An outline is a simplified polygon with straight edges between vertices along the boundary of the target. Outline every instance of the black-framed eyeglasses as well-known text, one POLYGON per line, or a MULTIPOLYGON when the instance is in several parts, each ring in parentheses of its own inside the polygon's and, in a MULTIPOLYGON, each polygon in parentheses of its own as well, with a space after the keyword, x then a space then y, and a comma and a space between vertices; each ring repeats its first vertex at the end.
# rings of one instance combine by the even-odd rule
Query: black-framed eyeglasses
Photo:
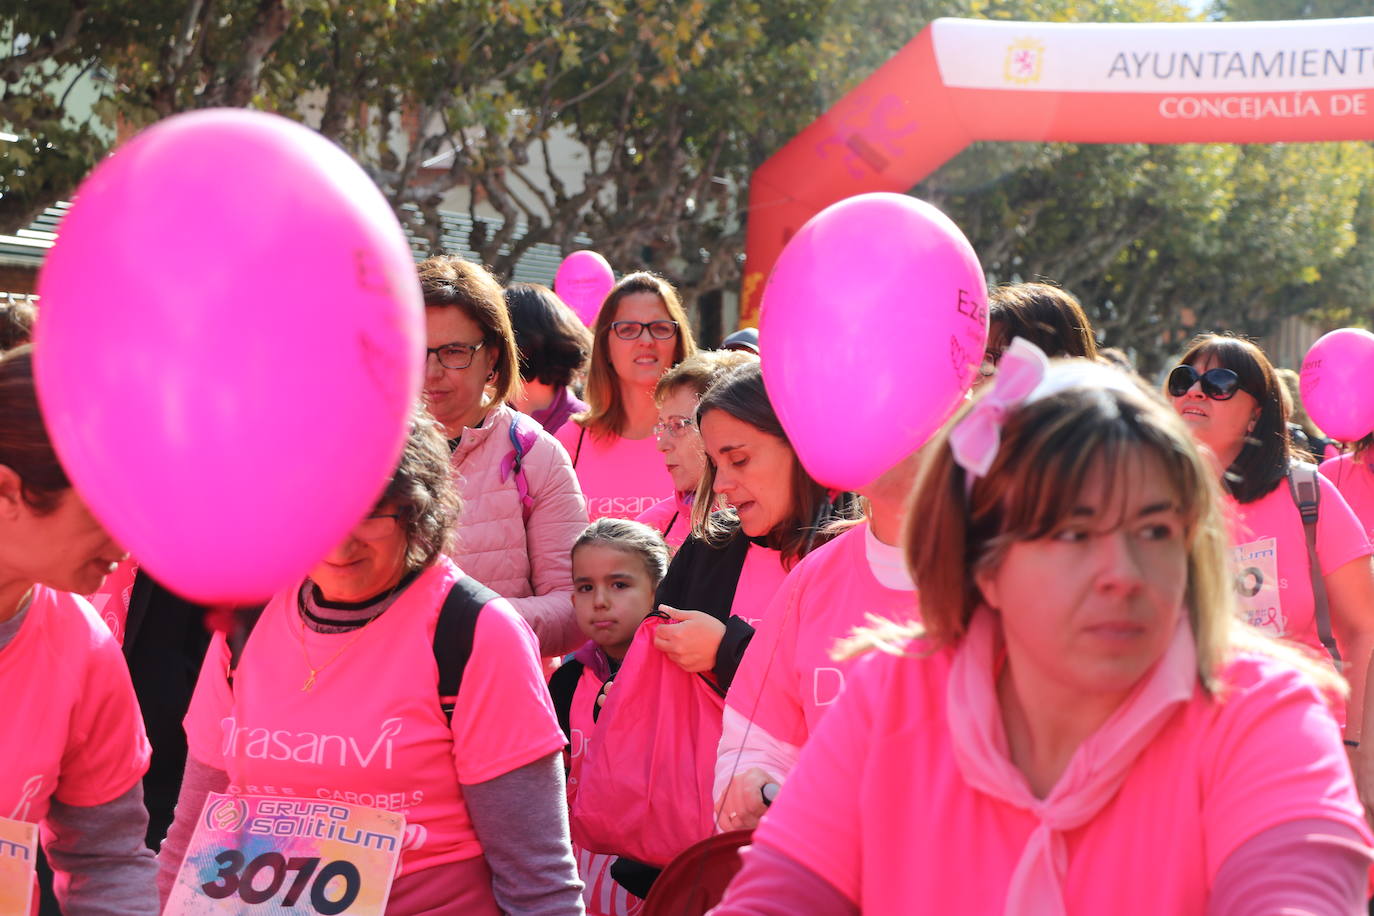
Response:
POLYGON ((657 439, 666 436, 677 438, 685 434, 689 429, 694 428, 695 424, 691 418, 677 416, 660 421, 653 426, 653 433, 657 439))
POLYGON ((626 320, 611 322, 611 330, 620 339, 630 341, 639 339, 647 329, 652 338, 658 340, 669 340, 678 334, 678 322, 669 320, 656 320, 648 322, 626 320))
POLYGON ((1170 372, 1167 381, 1167 389, 1172 397, 1182 397, 1200 380, 1203 393, 1210 399, 1221 401, 1230 399, 1240 388, 1239 376, 1233 370, 1217 367, 1199 374, 1193 366, 1184 364, 1176 367, 1170 372))
POLYGON ((465 369, 471 365, 477 352, 484 346, 485 342, 480 342, 476 344, 467 344, 455 342, 432 348, 426 348, 425 357, 426 365, 431 355, 435 355, 443 368, 454 370, 465 369))
POLYGON ((362 520, 353 530, 353 535, 360 540, 371 541, 384 539, 392 534, 395 530, 400 518, 400 514, 382 514, 378 515, 370 515, 362 520))

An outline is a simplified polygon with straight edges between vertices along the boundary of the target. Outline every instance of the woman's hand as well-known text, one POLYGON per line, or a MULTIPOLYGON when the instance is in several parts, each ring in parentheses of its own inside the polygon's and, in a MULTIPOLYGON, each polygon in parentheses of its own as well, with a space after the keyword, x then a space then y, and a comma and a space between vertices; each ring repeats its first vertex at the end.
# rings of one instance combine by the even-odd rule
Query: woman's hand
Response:
POLYGON ((714 667, 718 648, 725 633, 725 625, 707 613, 689 610, 680 610, 661 604, 658 608, 672 619, 673 623, 660 625, 655 631, 654 645, 687 672, 694 673, 709 671, 714 667))
POLYGON ((767 809, 762 792, 764 786, 780 782, 758 766, 733 776, 724 794, 717 820, 718 827, 723 831, 755 828, 767 809))

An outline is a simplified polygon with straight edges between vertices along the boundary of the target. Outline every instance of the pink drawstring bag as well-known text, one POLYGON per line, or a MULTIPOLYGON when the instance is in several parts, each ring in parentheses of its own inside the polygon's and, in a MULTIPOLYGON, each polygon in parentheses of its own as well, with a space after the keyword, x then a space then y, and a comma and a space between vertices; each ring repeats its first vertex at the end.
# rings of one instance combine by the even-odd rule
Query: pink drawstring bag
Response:
POLYGON ((652 644, 657 627, 669 624, 661 614, 653 614, 639 628, 602 709, 584 759, 579 787, 569 815, 574 843, 593 852, 617 855, 663 868, 682 851, 713 834, 712 777, 722 726, 724 692, 704 676, 684 671, 652 644))

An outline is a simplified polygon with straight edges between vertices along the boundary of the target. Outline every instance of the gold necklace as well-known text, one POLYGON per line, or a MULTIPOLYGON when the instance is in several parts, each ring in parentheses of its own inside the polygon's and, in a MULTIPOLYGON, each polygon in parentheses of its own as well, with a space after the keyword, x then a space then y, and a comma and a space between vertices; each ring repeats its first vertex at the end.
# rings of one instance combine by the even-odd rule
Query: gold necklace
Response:
POLYGON ((383 609, 359 628, 357 634, 326 661, 318 666, 312 664, 306 646, 304 600, 298 594, 298 607, 299 629, 296 635, 300 644, 304 661, 309 673, 301 689, 302 692, 308 692, 315 686, 318 675, 335 661, 364 635, 366 629, 388 609, 390 599, 408 583, 409 575, 405 575, 377 602, 383 609))
POLYGON ((306 645, 305 636, 305 624, 304 615, 298 611, 298 615, 300 628, 297 637, 300 644, 304 661, 309 673, 301 689, 302 692, 308 692, 315 686, 318 675, 336 660, 363 636, 366 629, 377 617, 373 617, 360 627, 356 635, 326 661, 318 666, 313 665, 310 659, 306 645))

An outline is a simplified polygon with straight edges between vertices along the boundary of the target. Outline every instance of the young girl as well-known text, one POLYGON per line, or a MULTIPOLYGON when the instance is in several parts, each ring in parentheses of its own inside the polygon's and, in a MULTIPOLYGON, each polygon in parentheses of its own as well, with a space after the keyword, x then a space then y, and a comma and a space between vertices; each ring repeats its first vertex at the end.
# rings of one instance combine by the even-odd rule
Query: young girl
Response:
MULTIPOLYGON (((639 625, 652 608, 654 592, 669 567, 668 549, 657 532, 642 523, 607 517, 592 523, 575 543, 572 553, 574 605, 578 625, 589 640, 554 675, 549 684, 558 718, 568 739, 568 793, 570 805, 576 792, 581 765, 596 718, 597 700, 606 682, 619 667, 639 625)), ((575 847, 580 875, 584 882, 584 901, 590 916, 625 916, 639 909, 640 901, 613 882, 608 872, 616 857, 592 853, 575 847)))

